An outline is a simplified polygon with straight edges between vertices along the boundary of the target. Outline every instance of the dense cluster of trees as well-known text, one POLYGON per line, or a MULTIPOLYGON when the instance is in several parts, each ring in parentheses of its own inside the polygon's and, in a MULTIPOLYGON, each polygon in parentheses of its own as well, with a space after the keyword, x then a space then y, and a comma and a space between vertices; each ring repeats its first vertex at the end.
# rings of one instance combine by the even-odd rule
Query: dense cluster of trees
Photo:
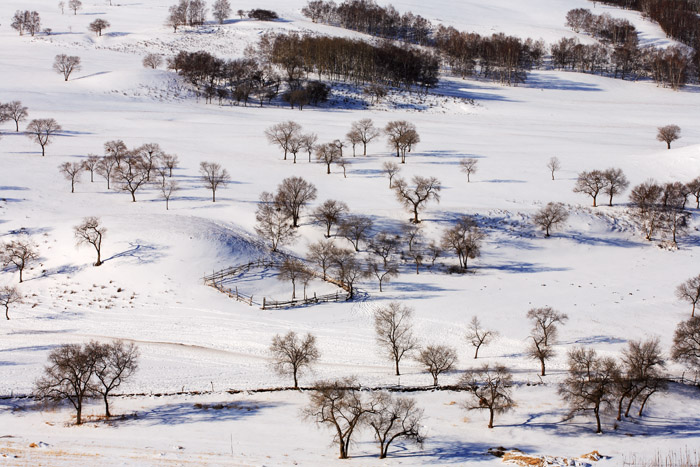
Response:
POLYGON ((435 26, 427 19, 409 12, 401 14, 391 5, 379 6, 372 0, 347 0, 338 5, 331 1, 314 0, 309 2, 301 12, 313 21, 331 24, 388 39, 401 41, 407 44, 435 47, 455 73, 465 76, 478 74, 512 86, 525 80, 527 70, 543 59, 545 51, 543 43, 530 40, 523 41, 515 37, 497 33, 488 38, 472 33, 463 33, 451 27, 435 26))
POLYGON ((604 0, 600 2, 624 8, 641 11, 643 15, 657 22, 668 36, 694 48, 696 52, 694 59, 696 68, 700 62, 700 55, 696 53, 700 50, 700 20, 697 1, 693 0, 604 0))
POLYGON ((269 36, 261 40, 260 50, 268 61, 278 67, 291 87, 311 72, 332 81, 342 80, 359 85, 370 83, 408 88, 415 87, 427 89, 437 85, 439 62, 433 54, 416 49, 396 46, 389 42, 371 44, 366 41, 337 37, 302 35, 291 33, 269 36))

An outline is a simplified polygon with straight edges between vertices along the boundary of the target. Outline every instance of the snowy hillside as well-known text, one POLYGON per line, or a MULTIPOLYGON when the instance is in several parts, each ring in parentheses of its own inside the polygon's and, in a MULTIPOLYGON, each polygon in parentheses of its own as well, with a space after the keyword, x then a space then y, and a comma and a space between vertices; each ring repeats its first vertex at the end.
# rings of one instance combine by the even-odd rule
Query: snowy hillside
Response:
MULTIPOLYGON (((28 235, 40 253, 21 285, 11 267, 0 271, 0 286, 17 285, 26 298, 0 326, 0 458, 9 465, 364 465, 503 464, 487 450, 501 446, 540 456, 577 457, 595 450, 608 457, 591 465, 613 465, 698 447, 700 395, 696 386, 675 384, 651 399, 644 416, 614 421, 614 414, 604 414, 605 435, 596 435, 590 415, 570 416, 556 389, 567 373, 567 350, 582 345, 617 359, 629 341, 658 337, 667 359, 677 324, 690 317, 690 305, 675 298, 675 287, 699 271, 698 209, 692 209, 688 231, 675 249, 657 239, 647 242, 630 217, 627 190, 609 207, 603 194, 596 209, 587 195, 572 192, 579 172, 621 167, 632 187, 648 180, 685 183, 700 175, 699 93, 696 84, 676 93, 645 80, 637 82, 549 69, 532 70, 524 84, 508 88, 490 81, 443 76, 427 97, 394 91, 382 105, 344 106, 338 85, 334 104, 293 110, 280 102, 265 107, 207 104, 174 71, 142 67, 144 54, 204 50, 224 59, 240 58, 264 33, 294 31, 362 38, 359 33, 311 22, 300 13, 305 1, 232 2, 234 9, 269 8, 279 13, 280 21, 262 22, 239 18, 175 32, 163 24, 173 0, 124 1, 84 0, 82 10, 60 12, 54 0, 5 0, 0 3, 0 103, 20 100, 30 114, 17 133, 11 120, 0 125, 0 244, 28 235), (266 141, 265 129, 291 119, 326 142, 344 138, 352 122, 370 117, 380 129, 394 119, 415 123, 421 141, 407 155, 400 177, 433 176, 442 181, 441 199, 421 211, 423 234, 434 242, 463 214, 473 215, 486 235, 480 257, 470 260, 467 274, 448 274, 458 258, 447 252, 433 269, 402 262, 399 276, 379 289, 376 279, 361 279, 354 301, 268 311, 232 299, 203 283, 206 273, 270 256, 266 243, 254 232, 259 196, 294 175, 314 183, 319 195, 302 214, 298 240, 282 250, 300 258, 325 232, 307 214, 326 199, 344 200, 351 213, 371 217, 375 230, 399 234, 410 218, 389 186, 381 164, 397 159, 383 136, 368 144, 368 156, 353 157, 346 146, 347 178, 336 165, 329 176, 323 163, 309 163, 304 150, 295 165, 266 141), (467 392, 427 390, 410 394, 425 411, 426 442, 420 447, 399 441, 381 462, 369 429, 356 434, 350 461, 340 461, 329 431, 301 418, 308 392, 251 392, 291 384, 272 370, 268 346, 276 334, 312 332, 322 357, 300 384, 354 375, 364 387, 412 386, 430 389, 432 379, 414 359, 403 360, 400 380, 375 344, 374 310, 396 300, 415 309, 415 334, 422 345, 445 344, 458 349, 457 369, 439 377, 442 385, 457 384, 463 371, 487 363, 504 365, 513 372, 516 409, 497 417, 495 429, 487 430, 488 413, 462 409, 467 392), (30 395, 50 352, 62 344, 113 340, 137 343, 141 354, 138 372, 120 387, 112 405, 123 418, 105 423, 99 399, 86 405, 84 426, 71 425, 72 407, 45 408, 19 396, 30 395), (105 178, 84 172, 73 194, 58 165, 104 154, 104 142, 120 139, 130 148, 153 142, 180 159, 173 177, 179 184, 168 209, 153 184, 137 192, 135 204, 127 192, 107 188, 105 178), (526 311, 546 305, 569 315, 543 378, 538 363, 526 355, 531 325, 526 311), (76 247, 73 229, 85 216, 98 216, 106 229, 100 267, 94 267, 93 247, 76 247), (563 228, 547 239, 532 223, 532 215, 549 202, 563 202, 571 215, 563 228), (31 118, 54 118, 63 128, 41 156, 41 148, 21 132, 31 118), (21 35, 9 27, 13 13, 20 9, 36 10, 53 34, 21 35), (231 183, 218 190, 215 204, 199 176, 201 161, 217 162, 231 174, 231 183), (474 315, 500 336, 481 350, 477 361, 463 334, 474 315), (66 81, 51 69, 56 54, 79 55, 83 66, 66 81), (670 151, 655 138, 658 126, 678 124, 683 134, 670 151), (468 183, 458 164, 466 158, 478 159, 479 168, 468 183), (98 17, 112 24, 100 38, 86 28, 98 17), (553 181, 545 164, 555 155, 563 165, 553 181), (159 397, 153 393, 190 393, 159 397)), ((565 27, 566 11, 583 7, 633 22, 644 44, 671 45, 662 30, 639 14, 581 0, 494 0, 434 1, 394 0, 395 7, 459 29, 487 35, 496 32, 554 42, 563 36, 593 41, 565 27)), ((239 286, 256 301, 291 299, 291 284, 268 269, 248 274, 239 286)), ((669 360, 667 370, 672 378, 689 377, 686 367, 669 360)), ((319 280, 310 285, 309 293, 334 293, 337 287, 319 280)), ((348 240, 336 238, 337 245, 350 248, 348 240)))

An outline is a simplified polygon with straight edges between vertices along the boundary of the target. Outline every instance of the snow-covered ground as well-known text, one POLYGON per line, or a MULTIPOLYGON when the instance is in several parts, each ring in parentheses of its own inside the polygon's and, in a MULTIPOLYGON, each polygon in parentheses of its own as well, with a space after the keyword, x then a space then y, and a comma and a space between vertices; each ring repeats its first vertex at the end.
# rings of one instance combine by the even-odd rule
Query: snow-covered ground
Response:
MULTIPOLYGON (((0 395, 29 394, 50 350, 61 344, 118 338, 138 343, 142 355, 139 373, 120 390, 125 393, 213 391, 205 396, 117 398, 114 411, 128 415, 126 420, 72 427, 68 408, 40 411, 24 400, 12 399, 0 403, 0 455, 19 456, 12 465, 140 464, 325 465, 337 458, 329 433, 299 419, 307 395, 289 392, 230 395, 224 391, 289 385, 270 370, 267 349, 272 336, 290 330, 315 333, 323 357, 302 383, 354 374, 366 386, 399 384, 375 345, 372 316, 375 307, 397 299, 416 309, 416 333, 424 344, 443 343, 459 348, 459 370, 476 366, 462 334, 473 314, 501 337, 481 352, 479 362, 503 363, 515 372, 517 409, 499 418, 495 430, 486 430, 484 414, 466 412, 458 406, 467 395, 441 391, 414 395, 425 410, 428 439, 423 447, 398 448, 382 464, 501 463, 485 453, 491 446, 517 447, 529 453, 574 457, 597 449, 615 466, 634 453, 645 455, 698 446, 698 391, 678 385, 654 400, 646 417, 621 422, 617 432, 606 418, 607 435, 594 436, 589 418, 569 420, 555 390, 564 373, 567 348, 590 345, 603 355, 617 356, 629 340, 657 336, 668 351, 676 324, 689 316, 689 307, 674 298, 675 286, 698 272, 697 223, 675 252, 645 241, 627 219, 624 194, 613 207, 589 208, 589 198, 571 192, 578 171, 622 167, 633 186, 651 177, 659 181, 688 181, 700 174, 699 94, 694 86, 677 93, 646 82, 629 82, 576 73, 533 71, 525 85, 509 88, 487 82, 445 78, 426 104, 388 105, 363 110, 207 105, 189 97, 171 72, 142 68, 143 54, 205 49, 225 58, 238 57, 264 31, 304 30, 343 35, 354 33, 309 22, 299 14, 303 1, 237 2, 233 8, 269 7, 286 20, 267 24, 246 20, 175 34, 162 24, 171 1, 124 2, 86 1, 80 14, 60 14, 54 1, 0 1, 0 101, 21 100, 34 118, 55 118, 65 129, 41 158, 38 146, 5 122, 0 143, 0 242, 23 230, 38 244, 41 257, 20 288, 30 298, 0 326, 0 395), (301 176, 318 186, 318 204, 326 199, 345 200, 353 213, 371 216, 378 229, 394 231, 408 219, 381 172, 381 163, 394 158, 383 140, 369 144, 369 157, 354 157, 345 180, 337 167, 329 176, 321 164, 286 161, 264 138, 266 127, 291 118, 326 141, 344 137, 353 121, 372 117, 379 127, 399 118, 416 124, 422 141, 408 157, 401 176, 431 175, 443 181, 442 202, 429 205, 423 216, 426 235, 434 239, 458 214, 478 215, 488 234, 482 256, 473 262, 474 274, 412 273, 410 266, 380 294, 374 281, 362 282, 360 300, 288 310, 264 311, 230 299, 203 284, 202 277, 211 271, 258 258, 264 252, 253 230, 257 197, 291 175, 301 176), (129 147, 155 141, 182 161, 175 175, 181 186, 168 212, 153 187, 139 192, 134 205, 128 194, 107 190, 103 178, 84 175, 74 194, 56 167, 102 151, 103 142, 122 138, 129 147), (538 377, 539 365, 523 355, 529 331, 526 310, 547 304, 569 315, 547 377, 538 377), (92 267, 93 251, 75 247, 72 228, 88 215, 100 216, 107 229, 101 268, 92 267), (567 203, 573 213, 565 229, 548 240, 533 228, 528 217, 549 200, 567 203), (197 176, 200 161, 219 162, 231 172, 233 182, 218 193, 215 204, 197 176), (9 26, 11 15, 19 8, 39 11, 52 36, 20 37, 9 26), (80 55, 84 67, 66 82, 50 68, 57 53, 80 55), (657 126, 678 123, 684 134, 671 151, 655 140, 657 126), (465 157, 479 158, 479 170, 468 185, 457 165, 465 157), (87 24, 100 16, 112 25, 101 38, 87 31, 87 24), (554 155, 564 166, 552 182, 545 164, 554 155), (194 405, 233 404, 217 411, 194 405)), ((499 32, 553 41, 577 35, 564 27, 566 10, 593 6, 582 0, 422 2, 392 1, 400 12, 411 10, 434 21, 485 34, 499 32)), ((633 13, 599 5, 593 10, 631 19, 649 43, 669 43, 659 28, 633 13)), ((282 299, 291 297, 291 287, 265 275, 243 292, 282 299)), ((299 241, 288 250, 301 256, 324 233, 303 217, 299 241)), ((366 432, 351 451, 354 465, 372 465, 376 448, 366 432)), ((432 381, 414 361, 406 361, 400 384, 426 386, 432 381)), ((2 272, 0 285, 16 283, 15 273, 2 272)), ((460 371, 440 377, 443 384, 457 382, 460 371)), ((100 414, 100 404, 89 405, 88 414, 100 414)), ((670 372, 679 376, 683 368, 670 364, 670 372)))

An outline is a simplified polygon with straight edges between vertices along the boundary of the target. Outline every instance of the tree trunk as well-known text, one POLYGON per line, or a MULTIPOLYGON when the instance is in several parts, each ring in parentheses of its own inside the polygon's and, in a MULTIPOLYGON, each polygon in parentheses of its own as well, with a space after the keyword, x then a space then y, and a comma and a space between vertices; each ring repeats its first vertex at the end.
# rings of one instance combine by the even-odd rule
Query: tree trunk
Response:
POLYGON ((327 174, 331 174, 330 168, 330 164, 327 164, 327 174))
POLYGON ((214 202, 216 201, 215 196, 215 190, 212 190, 212 201, 214 202))
POLYGON ((613 206, 613 195, 611 192, 609 199, 609 206, 613 206))
POLYGON ((650 392, 650 393, 646 395, 642 401, 641 405, 638 412, 638 416, 640 417, 643 415, 643 411, 647 401, 655 391, 654 392, 650 392))
POLYGON ((132 198, 132 202, 136 203, 134 202, 136 202, 135 195, 135 191, 131 191, 132 198))
POLYGON ((434 383, 434 387, 437 387, 438 385, 438 376, 436 373, 434 376, 433 374, 434 383))
POLYGON ((105 415, 107 418, 111 417, 111 414, 109 408, 108 396, 105 392, 105 394, 103 394, 103 398, 105 405, 105 415))
POLYGON ((597 207, 596 201, 597 195, 595 196, 593 196, 593 207, 597 207))
POLYGON ((669 149, 670 151, 671 147, 671 142, 669 141, 667 141, 667 149, 669 149))
POLYGON ((102 264, 101 259, 101 252, 99 248, 96 248, 97 254, 97 260, 95 264, 95 266, 99 266, 102 264))
POLYGON ((295 281, 292 281, 293 288, 293 292, 292 299, 293 301, 296 297, 296 294, 295 281))
POLYGON ((294 386, 295 389, 298 389, 298 382, 297 373, 297 369, 295 368, 293 372, 294 386))
POLYGON ((494 410, 491 408, 489 408, 490 416, 489 421, 488 428, 491 429, 493 428, 494 414, 494 410))
POLYGON ((74 183, 75 185, 73 178, 71 181, 71 193, 74 193, 74 183))
POLYGON ((599 410, 599 406, 596 406, 594 410, 594 413, 596 418, 597 428, 596 433, 601 434, 602 432, 601 422, 600 417, 599 410))
POLYGON ((5 305, 6 313, 6 319, 9 320, 10 320, 9 315, 9 305, 5 305))
POLYGON ((541 363, 541 376, 546 376, 545 371, 545 359, 543 358, 540 359, 541 363))
POLYGON ((82 423, 82 418, 81 416, 82 408, 80 401, 76 409, 76 423, 77 425, 81 425, 82 423))
POLYGON ((414 214, 414 223, 417 224, 420 222, 418 218, 418 205, 416 204, 414 204, 414 210, 413 208, 414 214))
POLYGON ((23 281, 23 268, 18 268, 19 272, 19 283, 22 283, 23 281))
POLYGON ((476 346, 475 349, 474 359, 477 359, 478 357, 478 352, 481 344, 480 344, 476 346))
POLYGON ((399 365, 399 359, 395 357, 395 374, 396 376, 400 376, 399 365))
POLYGON ((166 197, 166 211, 169 210, 169 201, 166 197))
POLYGON ((367 155, 366 150, 366 142, 363 142, 363 155, 365 156, 367 155))
POLYGON ((45 155, 45 146, 43 145, 41 145, 42 151, 42 157, 46 156, 45 155))

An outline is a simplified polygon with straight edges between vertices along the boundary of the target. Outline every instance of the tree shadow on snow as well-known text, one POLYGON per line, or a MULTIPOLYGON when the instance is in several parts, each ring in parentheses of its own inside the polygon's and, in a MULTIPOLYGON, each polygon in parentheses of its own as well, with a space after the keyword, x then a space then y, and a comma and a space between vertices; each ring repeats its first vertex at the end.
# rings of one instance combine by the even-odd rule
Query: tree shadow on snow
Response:
POLYGON ((189 423, 212 422, 221 422, 241 420, 257 415, 263 410, 277 407, 283 404, 277 403, 250 401, 229 401, 228 402, 197 404, 188 403, 166 404, 151 410, 136 412, 133 416, 136 420, 143 421, 152 425, 176 425, 189 423))
POLYGON ((129 242, 130 248, 114 255, 102 261, 105 262, 120 258, 132 259, 137 264, 148 264, 153 263, 163 258, 164 254, 158 250, 162 249, 166 249, 167 247, 158 246, 154 244, 149 244, 138 239, 133 242, 129 242))

